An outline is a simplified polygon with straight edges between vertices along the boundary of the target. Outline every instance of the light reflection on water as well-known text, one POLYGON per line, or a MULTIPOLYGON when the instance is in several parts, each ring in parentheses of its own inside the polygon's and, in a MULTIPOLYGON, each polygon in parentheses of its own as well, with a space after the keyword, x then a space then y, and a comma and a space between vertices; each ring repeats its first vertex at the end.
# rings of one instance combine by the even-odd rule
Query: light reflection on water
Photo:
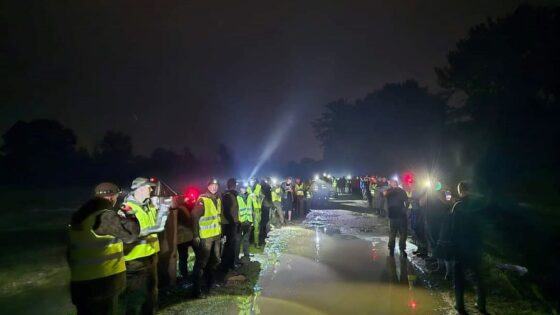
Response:
POLYGON ((410 264, 397 255, 393 258, 387 257, 386 240, 378 238, 368 241, 356 238, 333 237, 328 235, 326 226, 315 226, 311 229, 291 226, 272 232, 266 250, 267 259, 262 258, 263 269, 253 297, 247 297, 246 306, 240 308, 239 315, 262 314, 438 314, 438 303, 427 290, 415 287, 416 277, 410 264))

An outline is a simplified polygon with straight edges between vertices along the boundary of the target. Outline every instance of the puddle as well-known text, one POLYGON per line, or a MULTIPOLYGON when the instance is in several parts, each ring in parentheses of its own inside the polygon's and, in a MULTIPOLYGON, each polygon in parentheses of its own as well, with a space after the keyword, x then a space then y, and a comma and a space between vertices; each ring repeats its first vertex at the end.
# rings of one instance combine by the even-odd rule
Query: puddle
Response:
MULTIPOLYGON (((344 234, 344 229, 352 230, 357 225, 355 221, 356 216, 339 212, 334 216, 327 216, 320 220, 316 220, 320 213, 313 211, 304 223, 305 227, 290 226, 273 232, 269 244, 271 248, 277 248, 275 257, 263 271, 256 289, 257 293, 250 301, 245 301, 245 310, 239 314, 443 314, 438 299, 419 284, 412 265, 398 255, 389 259, 386 247, 387 238, 379 236, 358 237, 344 234), (274 245, 275 241, 282 245, 274 245)), ((361 215, 359 220, 370 219, 361 215)))

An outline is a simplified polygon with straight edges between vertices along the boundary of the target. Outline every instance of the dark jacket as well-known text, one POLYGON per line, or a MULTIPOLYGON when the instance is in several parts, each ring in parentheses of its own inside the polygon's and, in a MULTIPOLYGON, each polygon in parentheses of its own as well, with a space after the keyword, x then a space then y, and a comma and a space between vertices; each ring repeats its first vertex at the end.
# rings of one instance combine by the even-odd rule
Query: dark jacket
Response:
POLYGON ((192 216, 190 210, 185 206, 178 206, 177 229, 177 244, 179 244, 192 241, 193 237, 192 216))
POLYGON ((97 211, 106 209, 111 211, 106 211, 97 216, 96 220, 93 226, 93 231, 99 235, 110 235, 122 240, 124 243, 129 244, 137 240, 139 234, 140 228, 137 221, 121 217, 117 213, 111 201, 99 197, 95 197, 87 202, 72 215, 71 220, 71 225, 78 225, 86 218, 97 211))
POLYGON ((236 190, 228 190, 223 194, 222 199, 222 204, 223 208, 222 215, 222 224, 229 224, 233 223, 235 224, 239 223, 239 206, 237 201, 237 197, 238 193, 236 190))
POLYGON ((452 256, 459 261, 470 261, 475 262, 480 260, 482 252, 484 236, 483 234, 485 229, 484 225, 482 200, 471 196, 467 196, 455 203, 451 212, 450 240, 453 247, 452 256))
POLYGON ((405 205, 408 201, 408 197, 405 191, 398 187, 396 188, 390 188, 386 191, 386 195, 385 195, 387 202, 388 211, 388 215, 389 219, 395 219, 406 218, 406 209, 405 205))
POLYGON ((263 207, 265 207, 269 208, 273 207, 272 196, 272 189, 270 185, 268 183, 264 182, 260 185, 262 186, 263 202, 263 207))

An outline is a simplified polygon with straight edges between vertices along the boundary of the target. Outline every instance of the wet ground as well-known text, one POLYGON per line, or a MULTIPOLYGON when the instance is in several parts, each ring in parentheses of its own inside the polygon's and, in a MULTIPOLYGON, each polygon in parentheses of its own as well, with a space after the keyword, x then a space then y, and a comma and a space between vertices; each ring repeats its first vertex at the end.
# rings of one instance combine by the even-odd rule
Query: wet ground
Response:
MULTIPOLYGON (((364 207, 361 200, 337 200, 329 206, 348 210, 311 210, 305 221, 300 224, 288 226, 271 232, 266 252, 268 258, 262 262, 263 270, 253 300, 240 307, 239 314, 447 314, 449 307, 433 292, 424 287, 416 276, 417 268, 397 252, 394 257, 388 257, 386 230, 386 222, 372 215, 350 211, 350 208, 364 207)), ((414 250, 414 245, 409 245, 408 251, 414 250)))

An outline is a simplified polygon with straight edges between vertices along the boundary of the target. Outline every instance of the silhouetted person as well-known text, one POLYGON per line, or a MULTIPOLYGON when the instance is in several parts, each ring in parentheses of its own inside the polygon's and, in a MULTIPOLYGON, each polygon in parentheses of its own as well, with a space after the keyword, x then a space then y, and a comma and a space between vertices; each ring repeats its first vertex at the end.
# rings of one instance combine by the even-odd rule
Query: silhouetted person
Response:
POLYGON ((477 288, 477 308, 481 313, 486 313, 486 290, 484 272, 482 264, 483 228, 481 217, 483 208, 480 199, 473 196, 469 182, 461 181, 458 186, 459 201, 455 203, 452 210, 451 217, 451 242, 453 245, 453 256, 455 261, 454 270, 455 293, 456 303, 455 307, 460 314, 466 314, 464 306, 465 270, 469 269, 473 272, 477 288))
POLYGON ((390 231, 388 247, 389 247, 389 255, 393 257, 394 253, 396 235, 399 234, 399 247, 401 254, 406 257, 406 251, 405 253, 406 245, 408 223, 407 220, 406 204, 408 200, 408 197, 406 193, 402 188, 398 187, 398 182, 395 180, 390 180, 390 188, 385 191, 385 196, 387 200, 390 231))
POLYGON ((222 255, 222 270, 226 275, 229 270, 235 269, 235 263, 237 259, 235 257, 236 249, 240 246, 238 242, 241 237, 237 235, 240 233, 239 214, 239 206, 237 200, 238 193, 236 189, 237 183, 235 178, 230 178, 227 182, 227 189, 222 198, 223 211, 222 212, 222 232, 226 239, 222 255))
POLYGON ((265 181, 262 182, 262 193, 263 197, 262 208, 262 215, 258 242, 259 246, 264 246, 267 235, 271 208, 275 207, 274 206, 272 200, 272 189, 270 184, 272 179, 268 176, 265 181))
POLYGON ((294 210, 295 201, 294 194, 294 186, 291 177, 288 177, 285 182, 282 183, 281 186, 283 192, 282 197, 282 207, 283 211, 287 216, 287 221, 291 221, 294 210))

